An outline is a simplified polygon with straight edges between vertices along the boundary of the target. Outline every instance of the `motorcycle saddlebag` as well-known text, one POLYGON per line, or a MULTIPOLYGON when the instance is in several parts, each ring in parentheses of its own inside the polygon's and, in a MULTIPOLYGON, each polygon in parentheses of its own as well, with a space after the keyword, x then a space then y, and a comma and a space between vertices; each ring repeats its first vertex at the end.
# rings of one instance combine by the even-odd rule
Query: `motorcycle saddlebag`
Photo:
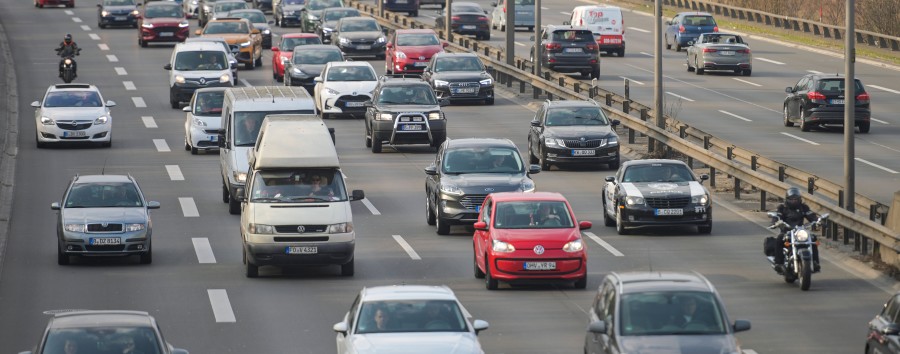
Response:
POLYGON ((777 248, 777 237, 773 237, 769 236, 771 237, 766 237, 764 240, 764 254, 767 256, 774 256, 775 253, 777 248))

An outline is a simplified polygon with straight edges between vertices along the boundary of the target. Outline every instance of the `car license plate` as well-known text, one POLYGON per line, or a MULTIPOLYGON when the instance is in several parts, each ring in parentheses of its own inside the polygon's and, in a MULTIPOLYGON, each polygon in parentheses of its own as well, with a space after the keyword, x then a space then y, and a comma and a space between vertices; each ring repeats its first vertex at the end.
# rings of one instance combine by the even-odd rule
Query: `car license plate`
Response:
POLYGON ((317 246, 289 246, 285 248, 285 254, 317 254, 317 246))
POLYGON ((422 131, 424 127, 422 125, 418 124, 404 124, 400 125, 400 130, 403 131, 422 131))
POLYGON ((83 137, 87 135, 85 131, 64 131, 63 133, 63 137, 83 137))
POLYGON ((369 50, 371 49, 371 45, 359 45, 355 48, 358 50, 369 50))
POLYGON ((364 102, 346 102, 346 107, 362 107, 364 106, 364 102))
POLYGON ((172 32, 161 32, 158 34, 162 37, 170 37, 174 36, 174 33, 172 32))
POLYGON ((208 135, 208 140, 211 142, 216 142, 217 140, 217 135, 208 135))
POLYGON ((113 20, 118 21, 124 21, 128 18, 124 16, 117 16, 113 18, 115 19, 113 20))
POLYGON ((424 67, 428 65, 428 62, 417 62, 413 64, 415 65, 413 66, 418 67, 424 67))
POLYGON ((735 51, 720 51, 719 53, 724 56, 731 56, 735 55, 735 51))
POLYGON ((472 30, 476 29, 476 26, 474 25, 463 25, 462 28, 464 30, 472 30))
POLYGON ((524 262, 524 270, 556 270, 556 262, 524 262))
POLYGON ((473 87, 471 88, 457 88, 453 90, 453 93, 458 94, 464 94, 468 93, 469 94, 475 93, 475 88, 473 87))
POLYGON ((408 0, 395 0, 395 3, 398 4, 407 4, 408 2, 408 0))
POLYGON ((581 53, 582 51, 582 49, 580 48, 565 48, 564 52, 569 53, 581 53))
POLYGON ((679 216, 683 215, 683 209, 656 209, 655 211, 655 215, 660 216, 679 216))
POLYGON ((845 102, 845 100, 843 99, 832 99, 830 103, 833 104, 844 104, 845 102))
POLYGON ((594 156, 597 152, 594 150, 572 150, 572 156, 594 156))
POLYGON ((121 238, 90 238, 89 241, 90 245, 94 245, 98 246, 105 245, 117 245, 121 244, 121 238))
POLYGON ((603 40, 603 44, 621 44, 621 39, 609 38, 604 38, 603 40))

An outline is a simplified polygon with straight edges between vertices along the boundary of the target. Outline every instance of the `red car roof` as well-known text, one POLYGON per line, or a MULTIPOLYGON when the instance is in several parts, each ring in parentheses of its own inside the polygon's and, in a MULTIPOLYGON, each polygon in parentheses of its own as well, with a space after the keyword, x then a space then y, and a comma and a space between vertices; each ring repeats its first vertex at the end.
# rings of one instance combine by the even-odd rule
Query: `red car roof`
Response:
POLYGON ((521 201, 568 201, 560 193, 550 192, 535 192, 531 193, 519 192, 501 192, 499 193, 494 193, 490 194, 494 202, 521 201))
POLYGON ((285 34, 281 36, 284 38, 307 38, 318 37, 318 35, 314 33, 288 33, 290 34, 285 34))
POLYGON ((431 29, 398 29, 394 32, 398 34, 415 33, 428 33, 435 34, 435 31, 431 29))

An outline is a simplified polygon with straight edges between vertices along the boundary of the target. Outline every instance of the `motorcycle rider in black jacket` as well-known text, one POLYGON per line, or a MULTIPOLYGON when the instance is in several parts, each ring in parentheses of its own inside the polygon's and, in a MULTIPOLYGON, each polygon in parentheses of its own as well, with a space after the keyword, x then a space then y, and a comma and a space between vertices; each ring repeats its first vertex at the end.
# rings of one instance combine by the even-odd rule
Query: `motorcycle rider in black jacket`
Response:
MULTIPOLYGON (((64 62, 66 58, 71 58, 78 54, 78 52, 81 50, 73 40, 71 34, 66 34, 63 41, 59 45, 56 49, 58 55, 62 57, 59 63, 59 77, 62 78, 62 74, 64 62)), ((73 59, 73 72, 75 77, 77 77, 77 64, 73 59)))
MULTIPOLYGON (((802 202, 802 197, 799 188, 792 187, 787 189, 784 203, 778 206, 777 210, 777 214, 780 219, 786 223, 790 227, 781 227, 777 240, 778 246, 774 255, 775 267, 779 273, 783 272, 784 256, 783 251, 786 233, 796 226, 804 223, 804 219, 812 222, 818 219, 816 213, 812 212, 808 205, 802 202)), ((816 244, 813 244, 813 271, 817 273, 821 269, 819 261, 818 248, 816 244)), ((773 225, 779 218, 773 218, 773 225)))

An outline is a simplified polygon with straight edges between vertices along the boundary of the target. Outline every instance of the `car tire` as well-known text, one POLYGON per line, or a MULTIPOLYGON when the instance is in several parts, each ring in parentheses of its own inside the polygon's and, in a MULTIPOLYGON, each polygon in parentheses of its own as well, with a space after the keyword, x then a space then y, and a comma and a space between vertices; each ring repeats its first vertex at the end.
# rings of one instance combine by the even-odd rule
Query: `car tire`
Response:
POLYGON ((607 227, 612 227, 616 226, 616 220, 609 216, 607 212, 605 196, 606 192, 604 188, 603 192, 604 196, 602 197, 603 199, 602 205, 603 209, 603 213, 604 225, 607 227))
POLYGON ((687 72, 694 72, 695 70, 695 69, 690 63, 690 61, 687 61, 687 72))
POLYGON ((675 43, 675 50, 676 52, 680 52, 682 48, 682 47, 679 43, 675 43))
POLYGON ((751 76, 752 72, 752 70, 750 69, 745 69, 742 71, 742 75, 745 76, 751 76))
POLYGON ((505 24, 501 24, 500 26, 500 30, 501 32, 505 32, 506 30, 506 26, 505 24))
POLYGON ((534 156, 531 143, 529 139, 528 151, 529 163, 530 164, 538 164, 539 162, 538 158, 534 156))
POLYGON ((541 151, 539 156, 539 160, 538 164, 540 165, 542 171, 549 171, 550 167, 550 164, 547 160, 546 154, 542 151, 541 151))
POLYGON ((140 264, 151 264, 152 262, 152 245, 148 247, 147 251, 139 255, 139 260, 140 264))
POLYGON ((229 214, 234 215, 239 215, 241 212, 241 207, 240 202, 234 199, 229 197, 229 202, 228 200, 229 208, 229 214))
POLYGON ((380 60, 384 60, 386 59, 386 55, 382 53, 383 54, 376 54, 376 59, 380 60))
POLYGON ((586 289, 587 285, 587 275, 577 279, 573 284, 574 288, 579 289, 586 289))
POLYGON ((699 66, 695 68, 695 71, 696 75, 703 75, 705 71, 705 70, 701 68, 699 66))
POLYGON ((110 137, 110 140, 106 142, 101 143, 101 146, 105 148, 111 148, 112 144, 112 141, 110 137))
POLYGON ((66 253, 62 251, 62 245, 58 243, 58 265, 69 265, 71 260, 70 256, 66 254, 66 253))
POLYGON ((229 192, 226 186, 223 181, 222 188, 222 199, 223 203, 229 203, 230 197, 230 196, 229 192))
POLYGON ((41 142, 36 134, 35 136, 36 148, 41 149, 45 148, 47 147, 47 143, 41 142))
POLYGON ((260 57, 255 60, 254 65, 256 67, 262 67, 263 65, 262 55, 260 55, 260 57))
POLYGON ((482 36, 483 38, 483 40, 490 40, 491 36, 491 34, 492 33, 488 32, 486 33, 482 36))
POLYGON ((810 131, 811 129, 811 124, 807 123, 805 115, 805 111, 802 106, 800 109, 800 115, 799 119, 800 123, 800 127, 801 131, 806 132, 810 131))
POLYGON ((371 148, 372 144, 372 140, 370 136, 366 136, 365 139, 365 147, 367 148, 371 148))
POLYGON ((190 150, 191 154, 194 155, 198 155, 199 153, 199 149, 195 147, 191 147, 190 150))
POLYGON ((450 233, 451 226, 449 222, 441 217, 440 213, 437 209, 437 204, 435 204, 434 209, 435 217, 436 233, 439 235, 449 235, 450 233))
POLYGON ((487 290, 497 290, 499 285, 499 281, 491 276, 490 269, 489 260, 487 256, 485 256, 485 278, 484 276, 485 282, 485 286, 487 290))
POLYGON ((864 123, 860 123, 859 126, 859 132, 863 134, 868 134, 870 130, 870 123, 868 122, 864 123))
POLYGON ((426 203, 425 207, 426 221, 427 225, 433 226, 436 224, 436 220, 435 216, 434 211, 431 206, 430 198, 427 194, 427 191, 426 193, 426 203))
POLYGON ((593 79, 600 79, 600 68, 598 67, 594 67, 596 68, 593 68, 590 74, 590 78, 593 79))
POLYGON ((251 63, 244 63, 244 66, 245 70, 253 70, 255 67, 255 63, 253 62, 249 62, 251 63))
POLYGON ((474 275, 476 279, 483 279, 485 278, 485 274, 478 266, 477 258, 475 255, 475 247, 473 242, 473 261, 474 275))
POLYGON ((618 48, 617 55, 619 57, 624 57, 625 55, 625 49, 623 48, 619 49, 618 48))
POLYGON ((670 46, 668 38, 666 35, 664 40, 665 46, 666 49, 671 49, 671 44, 670 46))
POLYGON ((148 47, 148 43, 141 38, 139 36, 138 40, 138 44, 143 48, 144 48, 148 47))
POLYGON ((419 16, 419 12, 417 11, 412 11, 414 12, 410 12, 410 16, 413 17, 417 17, 419 16))
POLYGON ((172 109, 176 109, 180 108, 180 101, 174 95, 170 93, 170 105, 172 109))
POLYGON ((248 278, 257 278, 259 275, 259 267, 256 265, 252 264, 248 262, 245 267, 245 276, 248 278))
POLYGON ((495 99, 494 97, 491 97, 486 99, 485 98, 484 103, 487 105, 494 105, 495 99))
POLYGON ((622 235, 627 235, 629 234, 629 230, 625 227, 624 222, 622 219, 621 213, 617 207, 616 209, 616 228, 617 234, 622 235))
POLYGON ((711 233, 712 229, 712 223, 710 223, 706 225, 701 225, 697 226, 698 232, 700 234, 706 235, 711 233))
POLYGON ((107 27, 107 26, 99 22, 97 24, 99 28, 104 29, 107 27))
POLYGON ((620 164, 620 156, 617 156, 613 163, 611 162, 607 164, 608 169, 612 170, 616 170, 619 168, 620 164))
POLYGON ((381 153, 382 151, 382 141, 379 139, 375 139, 374 136, 370 139, 371 141, 371 151, 374 153, 381 153))
POLYGON ((353 276, 355 272, 355 268, 354 264, 355 262, 355 258, 350 260, 350 262, 341 265, 341 276, 348 277, 353 276))
POLYGON ((492 30, 497 30, 497 25, 492 22, 491 26, 492 28, 492 30))
POLYGON ((794 125, 795 124, 791 121, 790 121, 788 113, 788 108, 786 104, 783 109, 783 122, 785 127, 793 127, 794 125))

